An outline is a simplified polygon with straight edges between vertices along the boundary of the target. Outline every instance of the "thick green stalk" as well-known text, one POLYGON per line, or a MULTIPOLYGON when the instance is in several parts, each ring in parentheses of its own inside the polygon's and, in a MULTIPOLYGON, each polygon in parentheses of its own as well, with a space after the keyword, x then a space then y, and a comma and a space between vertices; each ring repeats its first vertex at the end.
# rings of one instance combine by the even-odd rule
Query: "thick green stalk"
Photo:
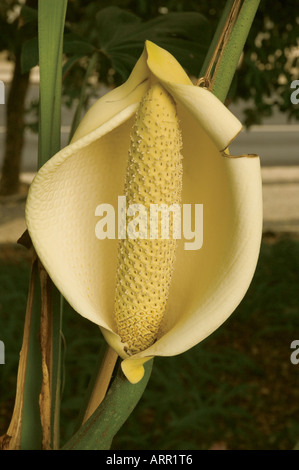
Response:
POLYGON ((38 33, 40 76, 40 118, 39 141, 39 167, 41 166, 60 149, 61 107, 62 58, 63 38, 64 23, 67 5, 67 0, 39 0, 38 7, 38 33))
POLYGON ((226 21, 231 9, 234 2, 234 0, 227 0, 227 2, 224 9, 219 21, 215 32, 209 48, 202 66, 200 73, 200 77, 204 76, 208 68, 211 59, 217 46, 218 41, 221 35, 226 21))
POLYGON ((236 22, 233 28, 218 65, 217 73, 212 89, 212 91, 223 103, 227 95, 239 61, 248 35, 257 10, 260 2, 260 0, 245 0, 242 6, 236 22))
MULTIPOLYGON (((67 0, 39 0, 38 7, 38 30, 40 77, 40 117, 38 166, 41 167, 60 148, 61 106, 61 71, 63 34, 67 0)), ((36 284, 33 294, 33 304, 28 343, 28 358, 26 366, 24 384, 20 444, 21 449, 41 449, 44 445, 46 433, 48 437, 49 445, 53 445, 53 441, 57 442, 57 437, 43 427, 42 412, 40 407, 41 399, 45 392, 42 387, 44 380, 40 351, 41 347, 39 339, 43 337, 41 318, 41 312, 47 302, 52 289, 47 287, 40 282, 40 272, 35 270, 36 284)), ((56 423, 55 430, 58 426, 59 394, 58 392, 60 384, 59 376, 60 372, 60 341, 61 311, 55 311, 52 319, 48 318, 49 331, 53 332, 46 337, 46 347, 51 344, 50 348, 53 353, 53 361, 49 359, 48 370, 50 377, 49 387, 53 386, 51 407, 52 419, 56 423)))
POLYGON ((120 371, 114 381, 105 399, 86 422, 62 449, 67 450, 109 450, 114 436, 129 417, 142 395, 148 383, 151 374, 153 359, 145 364, 145 375, 141 381, 134 385, 129 382, 120 371))
POLYGON ((55 450, 59 449, 60 441, 60 407, 62 383, 62 364, 63 360, 62 358, 63 354, 62 349, 62 322, 64 310, 64 298, 53 284, 53 301, 52 324, 52 361, 53 365, 52 372, 52 392, 51 415, 51 422, 52 426, 51 433, 51 438, 52 448, 55 450))
POLYGON ((40 292, 40 285, 38 275, 37 262, 34 262, 32 268, 31 281, 33 286, 32 299, 31 319, 29 328, 28 353, 26 364, 24 365, 25 371, 24 393, 23 397, 22 418, 20 441, 20 448, 23 450, 41 449, 42 435, 38 401, 41 387, 41 360, 40 347, 38 339, 39 334, 40 314, 41 303, 40 292))
MULTIPOLYGON (((63 36, 67 4, 67 0, 39 0, 38 9, 38 28, 40 78, 40 118, 39 141, 39 151, 38 166, 42 166, 50 157, 60 150, 61 134, 61 104, 63 36)), ((50 366, 51 380, 51 447, 55 449, 59 447, 60 390, 61 386, 61 329, 63 310, 63 300, 56 288, 52 285, 51 289, 54 302, 52 307, 51 336, 48 340, 51 345, 52 357, 52 362, 50 366)))

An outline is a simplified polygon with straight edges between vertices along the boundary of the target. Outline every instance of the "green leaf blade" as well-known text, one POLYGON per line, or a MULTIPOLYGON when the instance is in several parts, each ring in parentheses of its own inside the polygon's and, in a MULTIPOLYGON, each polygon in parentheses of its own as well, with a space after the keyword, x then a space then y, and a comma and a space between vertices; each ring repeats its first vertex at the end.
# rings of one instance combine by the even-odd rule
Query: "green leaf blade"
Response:
POLYGON ((150 40, 174 55, 181 64, 190 73, 197 77, 209 46, 211 34, 209 24, 203 15, 196 13, 185 12, 181 13, 171 13, 153 19, 146 22, 142 22, 137 20, 122 22, 123 18, 117 8, 108 7, 100 12, 99 19, 99 23, 102 27, 101 33, 99 37, 101 50, 110 59, 112 67, 121 75, 123 79, 127 79, 136 61, 141 54, 146 40, 150 40), (108 16, 115 26, 115 33, 109 34, 109 25, 107 21, 108 16))

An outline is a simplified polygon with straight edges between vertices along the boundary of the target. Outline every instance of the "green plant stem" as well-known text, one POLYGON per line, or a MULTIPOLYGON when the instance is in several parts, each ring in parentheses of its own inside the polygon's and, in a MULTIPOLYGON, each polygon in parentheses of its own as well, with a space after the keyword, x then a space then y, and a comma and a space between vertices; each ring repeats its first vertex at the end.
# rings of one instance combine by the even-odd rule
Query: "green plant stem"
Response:
POLYGON ((120 369, 105 399, 91 416, 77 432, 62 449, 66 450, 108 450, 110 449, 113 438, 130 415, 140 399, 146 387, 150 377, 153 363, 152 359, 144 365, 145 373, 143 379, 133 386, 124 376, 120 369))
POLYGON ((211 59, 217 46, 218 41, 222 33, 225 23, 230 12, 232 6, 234 2, 234 0, 227 0, 225 7, 219 21, 215 32, 209 48, 202 66, 200 73, 200 77, 204 76, 208 68, 211 59))
MULTIPOLYGON (((50 359, 48 364, 44 363, 42 369, 41 350, 42 327, 41 318, 43 305, 48 302, 48 295, 51 289, 45 293, 45 288, 42 288, 41 279, 35 268, 34 274, 36 282, 33 294, 30 327, 27 337, 28 358, 25 366, 23 398, 20 439, 20 449, 42 449, 45 433, 51 435, 57 446, 58 439, 51 430, 43 429, 41 417, 44 416, 41 406, 43 391, 42 385, 44 377, 44 369, 47 368, 50 375, 49 389, 52 384, 52 401, 49 405, 52 418, 52 424, 55 419, 55 426, 51 425, 56 431, 58 424, 57 410, 59 410, 60 364, 60 343, 61 309, 57 315, 47 318, 50 334, 43 340, 51 346, 48 351, 52 351, 54 360, 50 359)), ((38 29, 40 80, 40 117, 38 165, 39 169, 60 147, 61 107, 61 94, 62 54, 63 34, 67 0, 39 0, 38 7, 38 29)))
POLYGON ((60 408, 61 396, 62 382, 61 378, 62 374, 62 322, 64 310, 64 299, 56 287, 52 284, 53 298, 52 327, 52 361, 53 365, 52 372, 52 397, 51 412, 52 436, 51 434, 52 448, 55 450, 59 449, 60 439, 60 408))
MULTIPOLYGON (((38 21, 39 29, 38 34, 40 74, 40 118, 38 167, 42 166, 50 157, 60 150, 61 134, 61 104, 63 36, 67 4, 67 0, 39 0, 38 7, 38 21)), ((51 345, 52 359, 49 367, 51 375, 51 446, 56 450, 59 446, 59 428, 61 376, 61 330, 63 311, 63 298, 53 285, 52 288, 54 301, 52 309, 52 323, 51 336, 48 340, 51 345)))
POLYGON ((41 300, 40 295, 40 284, 37 269, 37 262, 32 263, 31 282, 33 286, 33 292, 31 292, 33 302, 31 308, 31 317, 29 329, 28 348, 28 354, 25 366, 25 376, 23 400, 20 449, 25 450, 41 449, 42 435, 38 401, 41 384, 41 358, 40 347, 38 339, 39 332, 41 300))
POLYGON ((227 95, 241 56, 246 40, 260 2, 260 0, 245 0, 242 6, 235 24, 233 28, 218 65, 217 75, 216 75, 213 86, 212 91, 223 103, 227 95))
POLYGON ((38 24, 39 29, 38 34, 39 54, 40 76, 40 118, 39 141, 39 157, 38 166, 40 167, 52 156, 60 149, 61 114, 62 59, 63 37, 64 24, 67 5, 67 0, 39 0, 38 7, 38 24))

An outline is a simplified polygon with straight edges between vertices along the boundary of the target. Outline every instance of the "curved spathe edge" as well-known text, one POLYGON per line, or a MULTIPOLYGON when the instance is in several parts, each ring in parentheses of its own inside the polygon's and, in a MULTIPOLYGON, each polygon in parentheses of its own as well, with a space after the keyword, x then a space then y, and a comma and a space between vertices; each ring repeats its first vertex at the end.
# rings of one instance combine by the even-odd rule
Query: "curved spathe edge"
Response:
POLYGON ((113 118, 124 109, 133 104, 141 101, 142 98, 150 86, 150 75, 151 75, 146 62, 146 52, 145 49, 138 60, 127 81, 118 87, 115 88, 97 100, 88 110, 79 124, 72 139, 72 142, 80 139, 104 124, 104 122, 113 118))
POLYGON ((233 139, 238 135, 242 128, 242 124, 212 92, 206 89, 193 84, 181 66, 177 61, 170 53, 149 41, 146 41, 147 60, 148 68, 152 73, 172 96, 176 100, 186 108, 191 113, 214 142, 220 151, 225 150, 233 139))
POLYGON ((142 364, 154 356, 172 356, 180 354, 191 348, 206 338, 223 324, 235 310, 245 296, 254 275, 259 255, 262 232, 262 190, 259 158, 246 159, 238 160, 238 169, 236 169, 235 160, 227 160, 228 165, 230 165, 232 177, 232 184, 237 184, 240 190, 236 192, 236 198, 240 198, 240 213, 236 215, 236 229, 233 235, 231 246, 230 262, 226 270, 221 275, 222 282, 215 286, 212 298, 205 299, 204 305, 199 311, 194 309, 186 320, 182 314, 182 319, 151 346, 142 352, 125 359, 122 363, 122 369, 130 382, 142 378, 142 364), (248 179, 250 184, 246 186, 247 195, 242 189, 242 182, 239 178, 248 179))

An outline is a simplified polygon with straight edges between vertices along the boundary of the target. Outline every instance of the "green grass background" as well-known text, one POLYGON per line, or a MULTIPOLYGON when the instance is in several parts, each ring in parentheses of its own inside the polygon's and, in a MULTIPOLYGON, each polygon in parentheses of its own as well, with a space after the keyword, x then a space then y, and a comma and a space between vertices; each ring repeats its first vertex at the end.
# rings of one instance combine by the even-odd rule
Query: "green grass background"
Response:
MULTIPOLYGON (((290 360, 292 340, 299 339, 299 241, 293 237, 279 237, 264 237, 257 269, 252 283, 242 303, 225 324, 203 342, 180 356, 169 358, 156 358, 148 386, 141 400, 114 440, 113 449, 185 450, 208 449, 273 449, 284 450, 293 449, 299 438, 299 365, 292 364, 290 360)), ((29 255, 23 247, 3 244, 0 248, 0 338, 6 345, 6 365, 0 365, 0 435, 6 431, 14 402, 18 357, 22 339, 23 325, 29 277, 29 255)), ((65 338, 64 359, 64 386, 62 408, 62 444, 71 435, 91 376, 93 372, 102 338, 98 328, 70 310, 65 313, 63 329, 65 338)))

